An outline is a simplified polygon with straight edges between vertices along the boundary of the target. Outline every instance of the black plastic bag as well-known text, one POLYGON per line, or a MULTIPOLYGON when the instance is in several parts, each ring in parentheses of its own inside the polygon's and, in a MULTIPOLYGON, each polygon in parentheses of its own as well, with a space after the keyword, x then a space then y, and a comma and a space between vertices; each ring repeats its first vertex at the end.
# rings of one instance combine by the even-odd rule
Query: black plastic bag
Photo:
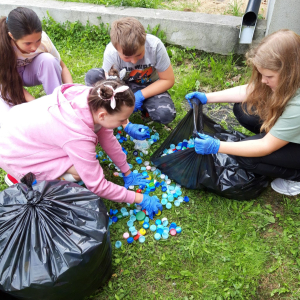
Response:
MULTIPOLYGON (((0 291, 4 292, 8 300, 12 296, 18 299, 52 300, 81 299, 91 294, 105 282, 111 275, 111 246, 108 225, 108 214, 105 206, 100 198, 88 190, 76 184, 63 181, 42 181, 32 186, 34 175, 29 173, 22 179, 22 183, 17 184, 10 187, 0 193, 0 291)), ((0 299, 5 299, 2 294, 0 299)))
POLYGON ((169 149, 171 144, 177 144, 182 141, 196 135, 197 132, 205 133, 222 141, 235 142, 244 139, 246 136, 239 132, 233 131, 227 131, 208 117, 202 111, 202 104, 193 107, 181 121, 156 152, 152 155, 151 160, 155 166, 161 170, 161 172, 183 186, 190 189, 206 189, 225 197, 240 200, 246 200, 256 198, 268 184, 267 177, 250 172, 240 168, 234 156, 220 153, 202 156, 196 153, 194 148, 190 148, 163 156, 162 156, 164 149, 169 149))

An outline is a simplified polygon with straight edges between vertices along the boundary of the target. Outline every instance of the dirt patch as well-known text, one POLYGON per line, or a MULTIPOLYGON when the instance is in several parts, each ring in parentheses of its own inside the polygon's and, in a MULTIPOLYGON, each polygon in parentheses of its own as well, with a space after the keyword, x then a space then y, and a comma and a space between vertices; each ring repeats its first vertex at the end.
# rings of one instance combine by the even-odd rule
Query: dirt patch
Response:
MULTIPOLYGON (((167 8, 171 8, 184 11, 188 11, 204 13, 208 14, 229 15, 242 16, 244 13, 246 8, 249 1, 247 0, 179 0, 177 1, 167 2, 163 2, 163 5, 167 8)), ((267 9, 267 4, 268 0, 262 0, 261 3, 259 13, 261 18, 265 18, 267 9)))

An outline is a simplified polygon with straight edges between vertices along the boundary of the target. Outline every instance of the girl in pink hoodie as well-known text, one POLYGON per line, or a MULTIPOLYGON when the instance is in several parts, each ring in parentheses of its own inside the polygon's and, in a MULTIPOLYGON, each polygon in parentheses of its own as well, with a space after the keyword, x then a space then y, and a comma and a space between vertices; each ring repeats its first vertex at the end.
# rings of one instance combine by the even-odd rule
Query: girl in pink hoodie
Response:
POLYGON ((158 210, 162 210, 162 206, 157 198, 127 190, 128 186, 144 184, 148 182, 141 174, 135 174, 131 172, 124 153, 118 141, 113 134, 113 129, 122 125, 127 133, 133 136, 145 138, 148 134, 147 130, 142 134, 140 128, 148 128, 142 125, 131 124, 128 120, 134 109, 135 99, 131 90, 118 79, 109 79, 96 83, 94 88, 73 84, 66 84, 56 88, 52 94, 45 96, 38 100, 15 106, 9 111, 0 131, 0 167, 18 180, 29 172, 33 172, 38 180, 51 180, 56 179, 66 173, 71 175, 77 180, 83 180, 87 188, 99 196, 118 202, 137 203, 147 210, 151 219, 158 210), (96 146, 98 142, 104 150, 124 175, 125 187, 120 186, 106 180, 99 162, 96 158, 96 146))

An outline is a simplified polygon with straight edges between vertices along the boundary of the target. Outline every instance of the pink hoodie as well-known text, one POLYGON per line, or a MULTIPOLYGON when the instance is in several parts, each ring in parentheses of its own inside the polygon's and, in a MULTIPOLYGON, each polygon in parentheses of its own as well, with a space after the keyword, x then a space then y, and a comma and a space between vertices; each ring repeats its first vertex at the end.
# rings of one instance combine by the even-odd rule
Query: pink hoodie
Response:
POLYGON ((91 88, 81 85, 65 84, 55 89, 52 94, 31 102, 15 106, 9 111, 0 130, 0 167, 19 180, 30 171, 36 175, 37 180, 54 180, 63 174, 73 165, 89 190, 102 197, 119 202, 133 203, 135 198, 134 192, 106 180, 99 162, 96 158, 96 146, 98 142, 120 170, 124 173, 130 169, 125 156, 119 143, 113 134, 113 130, 102 128, 95 134, 93 118, 87 103, 87 97, 91 88))

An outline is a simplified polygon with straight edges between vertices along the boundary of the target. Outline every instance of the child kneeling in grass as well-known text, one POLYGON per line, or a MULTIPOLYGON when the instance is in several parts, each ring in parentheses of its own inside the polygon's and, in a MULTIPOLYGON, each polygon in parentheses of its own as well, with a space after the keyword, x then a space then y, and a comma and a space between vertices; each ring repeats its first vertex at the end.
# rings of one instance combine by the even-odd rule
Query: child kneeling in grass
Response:
POLYGON ((214 154, 218 152, 234 155, 242 167, 255 173, 277 178, 271 184, 272 188, 279 193, 287 195, 296 195, 300 193, 300 94, 300 36, 289 30, 281 30, 264 38, 259 45, 247 54, 248 63, 252 68, 252 74, 249 84, 222 91, 207 94, 196 92, 185 95, 188 101, 196 97, 202 104, 224 102, 234 102, 234 113, 241 124, 249 130, 257 134, 242 141, 233 143, 220 141, 204 134, 199 134, 195 141, 195 151, 200 154, 214 154))
POLYGON ((125 73, 122 78, 135 94, 135 111, 141 110, 146 116, 149 115, 152 120, 160 123, 167 124, 174 120, 176 116, 176 112, 174 104, 167 90, 173 86, 175 81, 172 67, 165 47, 160 39, 150 34, 146 34, 144 27, 139 21, 131 17, 127 17, 113 22, 110 33, 111 41, 105 49, 102 69, 95 68, 88 71, 85 78, 86 85, 92 86, 98 81, 104 79, 107 75, 108 71, 112 66, 120 71, 124 69, 125 73))
POLYGON ((0 19, 0 101, 0 126, 6 114, 12 106, 34 100, 34 98, 23 86, 29 87, 42 84, 47 95, 52 93, 54 89, 64 83, 73 83, 72 78, 70 73, 52 42, 45 32, 42 31, 42 24, 35 12, 29 8, 19 7, 10 12, 8 16, 0 19))
POLYGON ((148 135, 148 127, 131 124, 128 120, 134 109, 135 98, 131 90, 118 79, 108 79, 97 83, 94 88, 73 84, 66 84, 56 88, 52 94, 26 104, 21 104, 13 107, 9 112, 0 131, 0 167, 13 176, 18 180, 29 172, 33 172, 38 180, 51 180, 63 177, 70 181, 83 180, 88 189, 100 196, 118 202, 137 203, 148 211, 150 218, 163 208, 157 198, 126 190, 130 185, 148 184, 148 180, 140 174, 135 174, 131 172, 124 153, 117 139, 113 134, 113 128, 123 125, 125 131, 142 138, 148 135), (124 175, 125 188, 106 180, 99 162, 96 158, 96 146, 98 142, 104 150, 124 175), (141 133, 140 126, 146 130, 141 133))

